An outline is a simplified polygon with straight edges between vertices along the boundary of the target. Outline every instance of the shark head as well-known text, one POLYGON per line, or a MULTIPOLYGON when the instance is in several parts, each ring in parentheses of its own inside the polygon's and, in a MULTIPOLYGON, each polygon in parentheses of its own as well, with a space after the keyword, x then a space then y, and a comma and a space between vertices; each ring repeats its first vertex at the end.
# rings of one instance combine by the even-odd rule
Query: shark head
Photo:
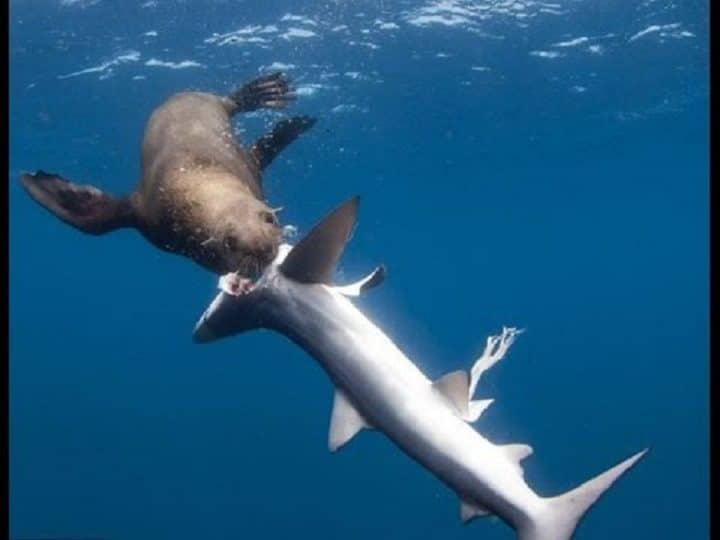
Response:
MULTIPOLYGON (((332 211, 321 221, 294 247, 288 244, 281 244, 275 258, 265 269, 258 279, 254 282, 235 274, 228 274, 220 278, 220 292, 203 314, 195 327, 192 339, 198 343, 205 343, 242 332, 268 326, 262 305, 267 302, 278 282, 284 280, 306 285, 320 284, 332 287, 335 267, 345 248, 356 222, 359 200, 357 196, 346 201, 332 211)), ((381 283, 385 276, 385 268, 380 266, 368 276, 353 284, 335 289, 342 294, 354 296, 381 283)))

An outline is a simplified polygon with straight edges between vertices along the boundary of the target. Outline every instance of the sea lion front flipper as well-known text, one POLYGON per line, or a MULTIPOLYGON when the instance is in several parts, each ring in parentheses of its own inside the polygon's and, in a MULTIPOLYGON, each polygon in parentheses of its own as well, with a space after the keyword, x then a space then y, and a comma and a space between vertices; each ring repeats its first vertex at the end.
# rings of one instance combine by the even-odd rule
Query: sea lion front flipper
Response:
POLYGON ((277 72, 269 75, 262 76, 247 83, 237 90, 228 96, 231 106, 230 114, 235 114, 239 112, 248 112, 263 108, 282 108, 288 105, 296 96, 291 92, 287 77, 282 72, 277 72))
POLYGON ((250 151, 260 170, 268 166, 279 153, 299 136, 315 124, 316 119, 309 116, 297 116, 277 123, 270 132, 260 138, 255 142, 250 151))
POLYGON ((127 198, 118 198, 103 192, 92 186, 74 184, 57 175, 39 171, 34 174, 21 174, 22 185, 34 200, 68 224, 86 233, 100 235, 118 228, 135 226, 134 212, 132 206, 127 198))

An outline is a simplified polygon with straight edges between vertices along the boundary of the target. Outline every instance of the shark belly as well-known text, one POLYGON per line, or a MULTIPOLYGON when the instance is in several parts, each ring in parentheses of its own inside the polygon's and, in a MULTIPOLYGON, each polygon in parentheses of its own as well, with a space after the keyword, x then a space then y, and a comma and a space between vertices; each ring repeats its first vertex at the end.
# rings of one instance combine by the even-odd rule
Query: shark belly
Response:
POLYGON ((530 520, 529 514, 541 503, 541 499, 526 485, 518 467, 496 446, 483 437, 462 419, 433 387, 431 382, 394 344, 389 338, 346 299, 323 285, 293 285, 278 298, 280 302, 273 311, 274 327, 300 346, 319 362, 335 385, 347 398, 372 428, 382 432, 408 455, 423 466, 466 501, 500 517, 515 528, 530 520))

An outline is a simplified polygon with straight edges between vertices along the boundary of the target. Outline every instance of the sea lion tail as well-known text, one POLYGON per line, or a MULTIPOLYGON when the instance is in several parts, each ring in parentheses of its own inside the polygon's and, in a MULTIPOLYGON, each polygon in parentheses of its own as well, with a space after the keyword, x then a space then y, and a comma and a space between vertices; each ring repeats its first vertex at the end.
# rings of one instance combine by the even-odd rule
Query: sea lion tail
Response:
POLYGON ((20 178, 22 185, 33 199, 64 222, 88 234, 100 235, 122 227, 131 227, 135 225, 135 213, 129 198, 112 196, 90 185, 77 185, 55 174, 39 171, 34 174, 22 174, 20 178))

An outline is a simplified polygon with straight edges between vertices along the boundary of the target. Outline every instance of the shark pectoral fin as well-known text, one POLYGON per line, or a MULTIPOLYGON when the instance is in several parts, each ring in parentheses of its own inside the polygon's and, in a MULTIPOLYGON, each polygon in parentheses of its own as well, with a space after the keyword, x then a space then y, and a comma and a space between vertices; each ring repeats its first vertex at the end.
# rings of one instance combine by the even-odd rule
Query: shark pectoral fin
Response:
POLYGON ((335 393, 331 419, 328 443, 329 449, 332 453, 336 451, 348 442, 361 430, 365 428, 370 429, 371 427, 357 410, 348 400, 344 393, 337 389, 335 393))
POLYGON ((460 507, 461 521, 465 524, 478 517, 486 516, 491 514, 491 512, 481 506, 471 502, 461 499, 460 503, 460 507))
POLYGON ((316 283, 331 284, 335 266, 345 247, 355 224, 359 202, 359 197, 354 197, 335 209, 309 232, 289 253, 279 268, 283 275, 292 280, 307 284, 316 283))
POLYGON ((433 383, 433 388, 446 398, 456 409, 460 417, 467 418, 469 411, 469 378, 468 373, 463 370, 459 370, 447 374, 433 383))
POLYGON ((387 273, 386 269, 384 265, 380 265, 371 273, 360 280, 344 286, 337 286, 333 289, 346 296, 358 296, 362 293, 381 284, 384 280, 387 273))
POLYGON ((464 418, 466 421, 471 423, 476 421, 482 414, 494 401, 494 399, 485 399, 483 400, 474 400, 470 401, 467 416, 464 418))

